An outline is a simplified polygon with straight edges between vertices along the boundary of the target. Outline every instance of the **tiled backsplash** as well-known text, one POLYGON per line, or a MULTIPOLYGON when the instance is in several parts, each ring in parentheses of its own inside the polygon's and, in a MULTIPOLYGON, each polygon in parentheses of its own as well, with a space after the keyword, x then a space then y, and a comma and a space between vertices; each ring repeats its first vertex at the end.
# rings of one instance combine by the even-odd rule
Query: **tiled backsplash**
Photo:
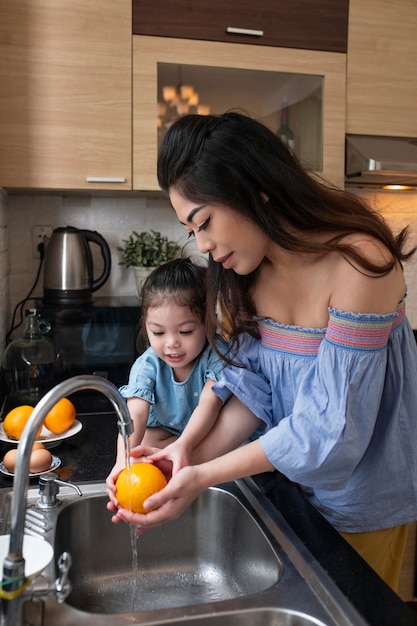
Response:
MULTIPOLYGON (((36 225, 49 225, 53 228, 71 225, 78 228, 98 231, 106 239, 111 251, 112 267, 109 279, 101 289, 94 293, 98 296, 117 296, 136 295, 137 291, 132 270, 118 265, 121 257, 117 248, 126 237, 134 230, 139 231, 153 229, 159 231, 183 245, 188 241, 184 229, 180 225, 167 199, 162 194, 158 197, 146 198, 142 197, 72 196, 48 195, 27 196, 9 195, 8 222, 10 249, 10 311, 16 303, 27 295, 35 280, 40 261, 32 257, 32 228, 36 225)), ((91 245, 96 277, 101 274, 102 260, 97 246, 91 245)), ((42 273, 33 295, 42 296, 43 286, 43 278, 42 273)))
MULTIPOLYGON (((17 302, 25 297, 34 283, 40 262, 32 257, 32 226, 37 225, 49 225, 53 228, 69 225, 99 231, 109 244, 112 255, 112 268, 109 281, 95 294, 101 296, 115 296, 136 295, 136 287, 132 272, 119 265, 120 255, 116 247, 134 230, 158 230, 184 245, 188 239, 164 196, 154 195, 150 197, 130 197, 39 195, 33 196, 7 195, 0 190, 0 308, 2 325, 5 325, 5 312, 10 317, 10 313, 17 302), (5 280, 10 263, 9 281, 5 280), (9 299, 7 292, 7 282, 10 290, 9 299), (9 257, 6 253, 9 246, 9 257)), ((417 243, 417 193, 411 192, 394 193, 356 190, 358 194, 366 197, 373 207, 381 211, 396 230, 407 224, 411 226, 412 242, 417 243)), ((412 326, 417 329, 417 256, 405 268, 409 294, 407 309, 412 326)), ((33 295, 42 295, 42 274, 33 295)), ((101 259, 94 257, 98 273, 101 259)), ((0 337, 5 337, 3 326, 0 337)))

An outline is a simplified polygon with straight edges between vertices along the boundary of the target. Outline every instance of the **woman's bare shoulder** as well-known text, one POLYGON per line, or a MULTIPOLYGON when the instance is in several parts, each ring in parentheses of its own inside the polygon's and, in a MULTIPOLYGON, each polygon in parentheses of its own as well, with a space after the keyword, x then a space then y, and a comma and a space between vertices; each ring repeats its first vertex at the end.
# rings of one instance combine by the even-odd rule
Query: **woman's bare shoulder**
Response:
MULTIPOLYGON (((373 274, 365 270, 356 263, 342 255, 338 255, 332 275, 331 301, 330 306, 337 309, 361 313, 388 313, 394 311, 405 292, 405 282, 403 272, 400 263, 396 262, 394 268, 388 273, 384 275, 373 274)), ((392 260, 392 255, 383 243, 371 237, 358 233, 350 236, 349 243, 359 248, 361 252, 369 261, 378 265, 383 265, 392 260)))

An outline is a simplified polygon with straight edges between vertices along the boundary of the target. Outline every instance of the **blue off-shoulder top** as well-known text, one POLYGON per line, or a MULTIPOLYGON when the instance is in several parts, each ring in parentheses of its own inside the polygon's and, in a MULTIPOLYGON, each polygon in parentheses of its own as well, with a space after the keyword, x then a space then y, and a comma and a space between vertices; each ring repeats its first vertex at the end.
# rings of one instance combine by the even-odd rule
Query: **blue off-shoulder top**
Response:
POLYGON ((238 356, 244 368, 226 366, 220 380, 213 389, 224 403, 233 393, 261 419, 260 442, 268 459, 274 467, 300 486, 308 499, 337 530, 347 532, 365 532, 407 523, 417 519, 417 348, 414 336, 406 315, 404 300, 395 312, 388 314, 359 314, 329 309, 329 324, 325 329, 303 328, 279 324, 269 319, 259 319, 260 341, 245 335, 242 341, 238 356))

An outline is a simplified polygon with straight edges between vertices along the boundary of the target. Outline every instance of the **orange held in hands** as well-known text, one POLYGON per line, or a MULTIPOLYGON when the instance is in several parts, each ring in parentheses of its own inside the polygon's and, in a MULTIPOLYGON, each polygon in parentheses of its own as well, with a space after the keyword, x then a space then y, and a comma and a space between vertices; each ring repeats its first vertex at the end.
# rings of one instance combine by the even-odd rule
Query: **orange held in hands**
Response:
MULTIPOLYGON (((4 419, 3 426, 4 431, 7 437, 14 440, 20 440, 24 428, 30 416, 34 409, 34 407, 27 405, 20 405, 11 410, 4 419)), ((42 430, 42 425, 38 431, 35 439, 38 439, 42 430)))
POLYGON ((122 470, 116 481, 116 497, 121 507, 137 513, 147 513, 150 509, 144 509, 143 504, 146 499, 166 486, 167 482, 166 478, 159 468, 152 464, 140 462, 131 465, 130 470, 127 467, 122 470))
POLYGON ((61 398, 48 413, 44 421, 44 426, 54 434, 61 434, 70 428, 74 423, 76 415, 76 410, 71 401, 66 398, 61 398))

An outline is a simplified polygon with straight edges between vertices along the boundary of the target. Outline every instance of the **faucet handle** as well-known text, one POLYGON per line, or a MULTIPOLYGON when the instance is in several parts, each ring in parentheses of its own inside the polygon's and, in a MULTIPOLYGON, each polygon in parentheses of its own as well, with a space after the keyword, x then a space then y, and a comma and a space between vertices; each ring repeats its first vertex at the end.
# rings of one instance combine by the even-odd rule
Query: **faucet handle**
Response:
POLYGON ((40 498, 37 503, 37 507, 43 509, 48 509, 56 507, 60 504, 60 500, 58 500, 57 496, 59 492, 59 484, 73 488, 81 497, 82 493, 81 490, 74 484, 61 480, 58 474, 51 472, 41 474, 39 481, 39 490, 40 498))
POLYGON ((58 603, 63 603, 72 590, 72 586, 70 581, 68 579, 69 570, 72 564, 72 559, 70 553, 64 551, 60 556, 57 563, 58 567, 59 573, 58 577, 55 582, 55 590, 58 603))

